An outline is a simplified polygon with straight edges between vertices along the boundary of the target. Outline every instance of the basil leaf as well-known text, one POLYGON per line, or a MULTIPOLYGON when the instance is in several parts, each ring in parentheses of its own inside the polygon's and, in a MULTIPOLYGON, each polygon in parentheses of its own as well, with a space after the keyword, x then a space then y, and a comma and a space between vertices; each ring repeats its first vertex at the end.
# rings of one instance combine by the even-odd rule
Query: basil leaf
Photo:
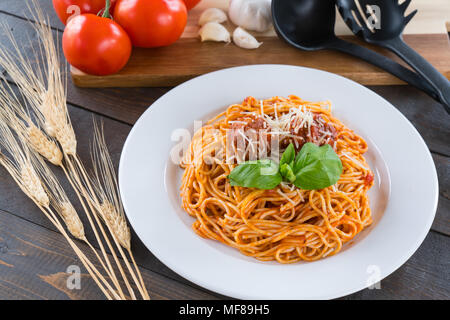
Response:
POLYGON ((316 151, 319 147, 316 145, 312 143, 308 143, 304 144, 300 151, 297 155, 293 167, 295 175, 296 174, 304 167, 308 165, 307 160, 309 159, 310 155, 315 153, 318 151, 316 151))
POLYGON ((291 166, 293 165, 295 157, 295 149, 293 144, 291 142, 284 152, 281 158, 280 163, 280 167, 284 164, 288 164, 291 166))
POLYGON ((296 176, 293 171, 290 165, 286 163, 285 163, 280 166, 280 172, 283 178, 292 183, 296 180, 296 176))
POLYGON ((242 163, 233 169, 228 177, 232 186, 237 186, 262 189, 272 189, 279 185, 282 180, 282 176, 279 172, 279 167, 277 163, 268 159, 263 160, 250 161, 242 163))
POLYGON ((296 176, 296 179, 294 183, 297 187, 306 190, 313 190, 325 188, 335 184, 339 179, 342 173, 342 163, 338 156, 334 151, 330 145, 326 144, 320 147, 312 143, 306 143, 297 155, 294 165, 294 172, 296 176))

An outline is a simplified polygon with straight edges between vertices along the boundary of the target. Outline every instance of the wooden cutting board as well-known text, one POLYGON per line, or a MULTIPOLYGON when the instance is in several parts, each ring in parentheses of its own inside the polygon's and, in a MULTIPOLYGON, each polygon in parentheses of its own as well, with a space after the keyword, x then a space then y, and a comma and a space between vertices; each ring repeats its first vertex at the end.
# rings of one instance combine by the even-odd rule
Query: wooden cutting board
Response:
MULTIPOLYGON (((256 50, 241 49, 233 44, 202 42, 198 39, 198 17, 205 8, 212 7, 227 8, 229 0, 204 0, 189 13, 188 23, 182 38, 172 45, 167 47, 147 49, 135 48, 131 58, 126 67, 117 74, 102 77, 88 75, 72 67, 71 72, 74 83, 81 87, 140 87, 174 86, 199 75, 224 68, 254 64, 286 64, 316 68, 344 76, 365 85, 382 85, 405 84, 400 80, 378 68, 351 56, 338 52, 326 50, 311 52, 302 51, 294 48, 277 38, 275 32, 271 30, 263 34, 253 34, 264 44, 256 50)), ((404 40, 414 49, 422 55, 450 80, 450 46, 446 23, 450 16, 450 0, 412 0, 409 11, 416 8, 420 11, 405 30, 404 40)), ((351 34, 338 14, 336 33, 345 39, 362 44, 400 62, 396 56, 386 50, 367 45, 351 34)), ((231 31, 236 27, 229 22, 224 25, 231 31)))

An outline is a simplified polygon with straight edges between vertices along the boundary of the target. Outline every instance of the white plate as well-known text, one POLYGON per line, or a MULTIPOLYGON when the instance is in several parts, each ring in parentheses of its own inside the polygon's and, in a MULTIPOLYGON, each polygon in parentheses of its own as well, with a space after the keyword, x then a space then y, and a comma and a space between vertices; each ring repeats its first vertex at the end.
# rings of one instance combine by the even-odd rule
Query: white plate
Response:
POLYGON ((227 296, 245 299, 324 299, 340 297, 366 288, 374 280, 384 278, 405 263, 423 241, 433 221, 438 201, 438 184, 436 170, 431 156, 422 138, 408 120, 388 102, 370 90, 343 77, 313 69, 279 65, 256 65, 227 69, 200 76, 175 88, 156 101, 142 116, 131 131, 123 149, 119 171, 120 188, 127 216, 134 229, 142 241, 153 254, 176 273, 205 288, 227 296), (284 265, 273 262, 261 262, 242 255, 236 250, 214 241, 201 238, 192 231, 191 225, 194 220, 181 209, 179 189, 182 170, 170 160, 169 151, 177 143, 171 140, 172 133, 179 128, 193 128, 194 120, 206 120, 231 104, 242 101, 246 97, 267 98, 278 95, 284 96, 294 94, 311 101, 332 100, 334 115, 368 141, 370 150, 366 156, 371 167, 376 173, 376 183, 369 193, 374 219, 374 224, 353 239, 339 254, 319 261, 284 265))

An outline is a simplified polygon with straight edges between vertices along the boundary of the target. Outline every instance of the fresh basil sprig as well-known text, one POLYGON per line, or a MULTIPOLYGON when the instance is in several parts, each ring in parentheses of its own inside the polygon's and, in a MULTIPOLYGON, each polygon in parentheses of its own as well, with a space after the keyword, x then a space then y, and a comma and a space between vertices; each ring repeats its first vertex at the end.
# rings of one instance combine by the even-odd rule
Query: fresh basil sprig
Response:
POLYGON ((231 186, 237 186, 262 189, 272 189, 279 185, 282 180, 282 176, 279 172, 279 167, 277 163, 268 159, 263 160, 249 161, 241 164, 234 168, 228 177, 230 181, 231 186))
POLYGON ((294 183, 297 187, 306 190, 314 190, 326 188, 337 183, 342 173, 343 169, 341 160, 330 145, 326 144, 320 147, 312 143, 306 143, 297 155, 293 168, 296 176, 296 179, 294 183))
POLYGON ((341 161, 330 145, 326 144, 320 147, 312 143, 306 143, 296 156, 293 144, 291 143, 282 155, 279 165, 270 159, 244 162, 234 168, 228 177, 232 186, 238 186, 262 189, 272 189, 279 185, 283 180, 292 183, 300 189, 311 190, 322 189, 335 184, 339 179, 342 173, 342 163, 341 161))

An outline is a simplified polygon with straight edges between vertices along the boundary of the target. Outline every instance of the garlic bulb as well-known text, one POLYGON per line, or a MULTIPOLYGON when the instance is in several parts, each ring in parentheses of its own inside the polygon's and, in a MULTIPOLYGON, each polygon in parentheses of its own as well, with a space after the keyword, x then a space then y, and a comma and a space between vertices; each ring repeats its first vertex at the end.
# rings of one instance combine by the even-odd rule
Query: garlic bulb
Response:
POLYGON ((236 25, 246 29, 261 32, 267 31, 270 27, 272 23, 271 12, 271 0, 231 0, 229 8, 229 16, 231 21, 236 25))
POLYGON ((240 27, 239 27, 234 30, 233 35, 233 42, 238 46, 242 48, 249 49, 255 49, 259 47, 262 43, 258 42, 252 35, 240 27))
POLYGON ((211 22, 207 23, 199 30, 199 34, 202 42, 207 41, 225 42, 229 43, 231 41, 230 38, 230 34, 226 28, 222 25, 216 22, 211 22))
POLYGON ((199 19, 198 24, 201 26, 209 22, 213 22, 222 23, 226 21, 227 21, 227 16, 225 12, 220 9, 216 8, 209 8, 205 10, 204 10, 200 16, 199 19))

